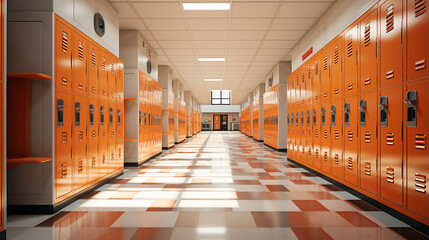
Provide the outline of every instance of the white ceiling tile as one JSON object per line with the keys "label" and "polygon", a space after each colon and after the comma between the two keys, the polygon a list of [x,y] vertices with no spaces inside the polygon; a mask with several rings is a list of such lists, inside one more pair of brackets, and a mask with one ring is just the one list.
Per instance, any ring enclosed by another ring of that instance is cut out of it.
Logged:
{"label": "white ceiling tile", "polygon": [[229,40],[262,40],[264,36],[265,32],[266,31],[230,31],[229,36]]}
{"label": "white ceiling tile", "polygon": [[235,62],[227,61],[227,66],[232,67],[246,67],[250,65],[250,61],[243,61]]}
{"label": "white ceiling tile", "polygon": [[252,61],[253,57],[254,56],[228,56],[226,59],[227,62],[243,62],[241,61],[245,62]]}
{"label": "white ceiling tile", "polygon": [[130,4],[126,3],[112,3],[113,7],[118,11],[119,17],[120,18],[135,18],[139,17],[131,6]]}
{"label": "white ceiling tile", "polygon": [[198,62],[198,66],[203,67],[222,67],[226,64],[223,62]]}
{"label": "white ceiling tile", "polygon": [[152,31],[152,33],[158,41],[159,40],[190,40],[189,34],[188,31]]}
{"label": "white ceiling tile", "polygon": [[141,35],[142,35],[144,39],[148,41],[153,40],[154,40],[153,36],[152,36],[150,31],[139,31]]}
{"label": "white ceiling tile", "polygon": [[227,19],[229,14],[229,12],[227,11],[185,11],[186,17],[190,19],[195,18],[223,18]]}
{"label": "white ceiling tile", "polygon": [[256,54],[257,49],[254,48],[250,49],[237,49],[229,48],[227,54],[227,56],[251,56]]}
{"label": "white ceiling tile", "polygon": [[259,61],[256,59],[251,65],[251,67],[256,66],[271,66],[272,68],[279,62],[277,61],[272,61],[274,60],[268,61]]}
{"label": "white ceiling tile", "polygon": [[273,17],[276,10],[279,6],[279,3],[233,3],[231,7],[231,14],[232,18],[248,18],[269,17]]}
{"label": "white ceiling tile", "polygon": [[119,22],[119,26],[121,30],[147,30],[143,23],[142,23],[141,19],[120,19]]}
{"label": "white ceiling tile", "polygon": [[289,53],[291,49],[260,49],[257,54],[258,55],[275,56],[284,56]]}
{"label": "white ceiling tile", "polygon": [[270,19],[261,19],[251,18],[247,18],[245,19],[231,19],[230,31],[231,30],[240,30],[238,31],[247,30],[268,30],[268,28],[272,20]]}
{"label": "white ceiling tile", "polygon": [[256,56],[254,60],[257,61],[272,61],[276,62],[280,61],[283,57],[284,56]]}
{"label": "white ceiling tile", "polygon": [[270,29],[273,30],[308,30],[316,23],[318,19],[316,18],[299,18],[295,19],[275,19]]}
{"label": "white ceiling tile", "polygon": [[173,60],[173,63],[185,61],[186,63],[186,61],[190,62],[194,62],[198,59],[194,56],[171,56],[169,57],[172,62]]}
{"label": "white ceiling tile", "polygon": [[197,68],[198,67],[198,63],[195,58],[193,60],[185,59],[189,61],[182,61],[178,60],[181,58],[178,56],[174,56],[170,58],[173,62],[174,66],[178,67],[185,66],[193,67]]}
{"label": "white ceiling tile", "polygon": [[197,48],[214,48],[218,49],[221,48],[225,48],[226,44],[226,41],[194,41],[194,46]]}
{"label": "white ceiling tile", "polygon": [[297,41],[296,40],[284,41],[278,40],[280,41],[273,41],[265,40],[267,41],[263,41],[261,45],[261,48],[292,48],[296,45]]}
{"label": "white ceiling tile", "polygon": [[258,48],[259,44],[260,46],[261,41],[251,41],[245,40],[247,41],[228,41],[228,48]]}
{"label": "white ceiling tile", "polygon": [[148,48],[154,48],[152,49],[160,48],[160,46],[157,41],[148,41],[148,46],[149,44]]}
{"label": "white ceiling tile", "polygon": [[191,32],[193,40],[226,40],[227,31],[193,31]]}
{"label": "white ceiling tile", "polygon": [[163,48],[192,48],[192,42],[190,41],[158,41],[159,45]]}
{"label": "white ceiling tile", "polygon": [[169,56],[195,56],[195,53],[193,49],[187,49],[173,48],[169,48],[167,49],[163,49],[165,53]]}
{"label": "white ceiling tile", "polygon": [[331,6],[332,2],[291,2],[287,3],[283,3],[278,13],[277,17],[286,17],[291,18],[295,17],[299,18],[312,17],[320,17],[325,13],[327,9]]}
{"label": "white ceiling tile", "polygon": [[188,21],[190,29],[191,30],[193,31],[198,30],[211,31],[218,30],[222,30],[226,31],[228,28],[228,19],[189,19]]}
{"label": "white ceiling tile", "polygon": [[157,3],[151,2],[153,3],[131,3],[131,5],[138,13],[141,18],[183,18],[183,13],[182,6],[178,3],[171,3],[155,2]]}
{"label": "white ceiling tile", "polygon": [[224,57],[225,55],[225,49],[197,49],[197,54],[200,58],[200,56],[215,57]]}
{"label": "white ceiling tile", "polygon": [[267,33],[266,40],[299,40],[304,35],[306,31],[270,31]]}
{"label": "white ceiling tile", "polygon": [[149,30],[168,31],[176,31],[180,30],[187,31],[187,27],[186,22],[182,17],[182,19],[178,18],[180,19],[143,19]]}

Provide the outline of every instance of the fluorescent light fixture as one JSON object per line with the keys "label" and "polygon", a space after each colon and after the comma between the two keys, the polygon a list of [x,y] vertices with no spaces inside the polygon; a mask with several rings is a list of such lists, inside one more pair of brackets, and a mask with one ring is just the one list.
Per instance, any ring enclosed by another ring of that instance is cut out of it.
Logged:
{"label": "fluorescent light fixture", "polygon": [[222,79],[203,79],[203,81],[210,82],[220,82],[224,80]]}
{"label": "fluorescent light fixture", "polygon": [[183,6],[184,10],[230,10],[230,3],[183,3]]}
{"label": "fluorescent light fixture", "polygon": [[221,62],[225,61],[225,58],[198,58],[198,61],[203,62],[213,61],[216,62]]}

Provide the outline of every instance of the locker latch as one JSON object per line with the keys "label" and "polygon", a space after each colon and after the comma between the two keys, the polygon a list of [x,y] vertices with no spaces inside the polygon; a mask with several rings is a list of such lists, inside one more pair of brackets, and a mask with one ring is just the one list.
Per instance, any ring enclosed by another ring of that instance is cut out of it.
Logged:
{"label": "locker latch", "polygon": [[90,122],[89,124],[90,126],[94,126],[94,113],[95,109],[93,104],[90,104],[89,107],[89,113],[90,119],[89,117]]}
{"label": "locker latch", "polygon": [[307,126],[310,126],[310,110],[307,110]]}
{"label": "locker latch", "polygon": [[104,106],[100,106],[100,125],[103,126],[104,126],[104,113],[105,109],[104,111]]}
{"label": "locker latch", "polygon": [[118,122],[118,126],[121,126],[121,111],[122,110],[118,109],[118,116],[117,120]]}
{"label": "locker latch", "polygon": [[344,125],[347,127],[351,126],[350,125],[350,105],[349,103],[345,103],[344,106]]}
{"label": "locker latch", "polygon": [[325,107],[322,107],[321,111],[322,125],[323,126],[325,126],[325,119],[326,121],[325,113],[326,115],[325,111]]}
{"label": "locker latch", "polygon": [[359,104],[358,108],[360,111],[360,125],[364,127],[366,126],[366,118],[367,104],[365,99],[362,99]]}
{"label": "locker latch", "polygon": [[316,126],[316,109],[313,109],[313,126]]}
{"label": "locker latch", "polygon": [[294,126],[294,113],[292,113],[291,116],[291,126]]}
{"label": "locker latch", "polygon": [[75,102],[75,126],[78,126],[76,127],[80,126],[80,112],[81,108],[80,106],[80,102]]}
{"label": "locker latch", "polygon": [[305,112],[301,111],[301,126],[304,126],[304,113]]}
{"label": "locker latch", "polygon": [[110,108],[109,111],[109,125],[112,126],[113,126],[113,115],[114,113],[113,108]]}
{"label": "locker latch", "polygon": [[380,110],[380,123],[381,127],[387,127],[388,125],[388,118],[387,114],[388,106],[388,98],[387,96],[383,96],[381,97],[380,97],[378,106]]}
{"label": "locker latch", "polygon": [[64,104],[64,100],[62,99],[57,99],[57,127],[63,127],[64,125],[64,109],[65,105]]}
{"label": "locker latch", "polygon": [[336,107],[337,106],[333,105],[331,107],[331,125],[334,126],[336,125]]}
{"label": "locker latch", "polygon": [[405,103],[407,107],[407,127],[416,127],[417,107],[417,91],[413,90],[411,90],[406,93],[406,100],[404,100]]}

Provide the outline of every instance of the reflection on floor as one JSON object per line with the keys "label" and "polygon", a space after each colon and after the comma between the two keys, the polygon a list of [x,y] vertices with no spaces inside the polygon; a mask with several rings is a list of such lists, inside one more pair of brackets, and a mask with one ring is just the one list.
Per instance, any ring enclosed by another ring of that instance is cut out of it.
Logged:
{"label": "reflection on floor", "polygon": [[237,132],[203,132],[184,143],[180,144],[139,168],[127,168],[124,175],[70,205],[55,215],[13,215],[8,217],[7,239],[151,239],[178,239],[182,240],[203,239],[232,239],[236,240],[271,239],[423,239],[427,238],[406,224],[307,171],[287,161],[285,153],[278,153],[251,139]]}

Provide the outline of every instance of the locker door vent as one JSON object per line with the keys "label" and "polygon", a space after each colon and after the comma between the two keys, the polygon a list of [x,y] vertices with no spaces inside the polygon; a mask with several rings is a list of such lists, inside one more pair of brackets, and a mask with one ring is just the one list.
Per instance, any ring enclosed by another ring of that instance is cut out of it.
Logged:
{"label": "locker door vent", "polygon": [[323,62],[324,70],[327,70],[328,68],[328,61],[327,54],[325,53]]}
{"label": "locker door vent", "polygon": [[95,157],[92,157],[91,162],[91,168],[95,168],[96,166],[96,161]]}
{"label": "locker door vent", "polygon": [[417,71],[425,69],[426,66],[425,65],[426,62],[425,59],[421,59],[423,60],[416,61],[415,64],[415,70]]}
{"label": "locker door vent", "polygon": [[426,135],[424,134],[416,134],[415,141],[415,148],[418,149],[425,150],[426,148]]}
{"label": "locker door vent", "polygon": [[84,135],[83,131],[79,131],[78,134],[78,142],[82,142],[84,137]]}
{"label": "locker door vent", "polygon": [[390,183],[394,183],[394,168],[390,167],[387,167],[386,170],[386,181]]}
{"label": "locker door vent", "polygon": [[422,193],[426,193],[426,175],[418,173],[415,173],[415,190]]}
{"label": "locker door vent", "polygon": [[311,152],[312,150],[310,146],[308,149],[308,155],[311,156]]}
{"label": "locker door vent", "polygon": [[83,172],[83,161],[81,158],[78,163],[78,174],[82,174]]}
{"label": "locker door vent", "polygon": [[106,71],[106,60],[104,56],[103,55],[102,66],[103,71]]}
{"label": "locker door vent", "polygon": [[317,128],[315,131],[315,136],[318,137],[319,137],[319,132]]}
{"label": "locker door vent", "polygon": [[353,158],[351,157],[348,158],[348,164],[347,162],[348,168],[349,170],[353,170]]}
{"label": "locker door vent", "polygon": [[318,61],[316,61],[315,64],[315,75],[318,75],[319,74]]}
{"label": "locker door vent", "polygon": [[67,33],[63,31],[62,34],[62,51],[65,53],[69,52],[68,51],[68,40]]}
{"label": "locker door vent", "polygon": [[353,35],[351,35],[348,37],[347,48],[347,56],[350,57],[353,55]]}
{"label": "locker door vent", "polygon": [[426,0],[415,0],[415,18],[416,18],[425,13],[426,11]]}
{"label": "locker door vent", "polygon": [[318,158],[319,158],[319,149],[316,149],[315,153],[315,157]]}
{"label": "locker door vent", "polygon": [[78,55],[79,59],[81,59],[82,61],[84,53],[83,45],[81,41],[79,41],[78,48]]}
{"label": "locker door vent", "polygon": [[348,131],[348,141],[353,141],[353,131]]}
{"label": "locker door vent", "polygon": [[308,67],[308,79],[312,78],[311,77],[311,69],[309,65]]}
{"label": "locker door vent", "polygon": [[62,163],[61,166],[62,166],[61,171],[61,178],[63,178],[63,179],[67,177],[67,172],[68,168],[67,167],[67,163]]}
{"label": "locker door vent", "polygon": [[62,144],[66,144],[68,141],[68,133],[66,132],[62,132],[61,137]]}
{"label": "locker door vent", "polygon": [[387,11],[386,18],[386,34],[394,29],[394,6],[393,4],[389,6],[386,11]]}
{"label": "locker door vent", "polygon": [[324,154],[324,161],[328,161],[328,152],[325,151]]}
{"label": "locker door vent", "polygon": [[335,140],[338,140],[339,138],[339,131],[337,130],[335,130],[335,133],[334,137],[335,135]]}
{"label": "locker door vent", "polygon": [[339,53],[338,46],[339,45],[335,46],[334,57],[334,62],[336,65],[339,61]]}
{"label": "locker door vent", "polygon": [[329,131],[325,130],[324,131],[324,138],[327,138],[328,137],[327,132]]}
{"label": "locker door vent", "polygon": [[92,139],[95,140],[96,138],[96,130],[93,130],[92,133]]}
{"label": "locker door vent", "polygon": [[365,143],[371,143],[371,134],[372,136],[371,132],[367,131],[365,133]]}
{"label": "locker door vent", "polygon": [[369,162],[365,162],[365,174],[369,176],[371,175],[371,163]]}
{"label": "locker door vent", "polygon": [[113,61],[111,64],[111,75],[114,76],[115,70],[115,65]]}
{"label": "locker door vent", "polygon": [[390,132],[391,133],[386,133],[386,144],[389,145],[394,145],[394,133]]}
{"label": "locker door vent", "polygon": [[91,63],[94,68],[96,65],[96,54],[94,49],[92,49],[91,59]]}
{"label": "locker door vent", "polygon": [[370,23],[368,23],[365,25],[364,38],[364,45],[366,48],[369,44],[370,46],[371,40],[371,36]]}
{"label": "locker door vent", "polygon": [[334,156],[334,161],[336,165],[339,165],[339,156],[340,155],[336,154]]}

